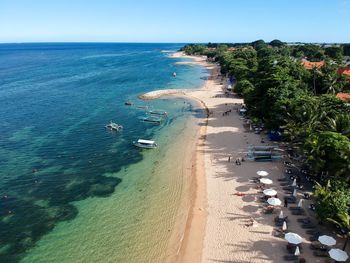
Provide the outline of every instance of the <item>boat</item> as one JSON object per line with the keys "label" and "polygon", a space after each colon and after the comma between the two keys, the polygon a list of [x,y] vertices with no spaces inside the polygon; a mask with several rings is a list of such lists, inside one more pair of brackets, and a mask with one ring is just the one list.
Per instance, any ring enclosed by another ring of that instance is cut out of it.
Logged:
{"label": "boat", "polygon": [[148,106],[136,106],[136,108],[143,109],[147,110],[148,108]]}
{"label": "boat", "polygon": [[158,117],[152,116],[147,116],[143,117],[139,117],[139,118],[141,121],[155,124],[159,124],[157,125],[161,124],[162,120],[163,119]]}
{"label": "boat", "polygon": [[124,103],[126,104],[124,105],[131,106],[134,104],[132,102],[128,101]]}
{"label": "boat", "polygon": [[133,144],[137,147],[149,149],[152,149],[157,148],[158,145],[154,142],[156,141],[149,140],[139,139],[137,141],[133,141]]}
{"label": "boat", "polygon": [[119,131],[124,128],[122,127],[124,126],[118,125],[118,124],[111,121],[110,122],[110,123],[105,126],[107,128],[111,130]]}
{"label": "boat", "polygon": [[148,112],[148,113],[154,115],[158,115],[167,116],[167,112],[166,111],[158,110],[151,110],[149,111]]}

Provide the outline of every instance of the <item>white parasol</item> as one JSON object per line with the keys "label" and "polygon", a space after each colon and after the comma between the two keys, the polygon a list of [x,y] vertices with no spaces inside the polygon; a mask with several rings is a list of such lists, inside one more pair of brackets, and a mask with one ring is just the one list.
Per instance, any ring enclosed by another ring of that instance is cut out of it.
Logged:
{"label": "white parasol", "polygon": [[292,244],[297,244],[295,245],[302,243],[303,239],[302,237],[295,233],[290,233],[292,232],[285,234],[285,238],[288,242]]}
{"label": "white parasol", "polygon": [[348,256],[346,252],[342,250],[338,249],[332,249],[328,252],[331,258],[337,261],[343,262],[347,260],[348,258]]}
{"label": "white parasol", "polygon": [[277,191],[273,189],[266,189],[263,191],[264,195],[269,196],[275,196],[277,193]]}
{"label": "white parasol", "polygon": [[336,240],[333,237],[325,235],[321,235],[323,236],[319,236],[318,241],[322,244],[328,246],[332,246],[336,244]]}
{"label": "white parasol", "polygon": [[269,173],[265,171],[260,170],[262,171],[257,171],[257,175],[261,176],[265,176],[269,175]]}
{"label": "white parasol", "polygon": [[270,184],[274,183],[273,182],[271,179],[265,178],[261,178],[260,181],[260,183],[269,185]]}
{"label": "white parasol", "polygon": [[294,188],[292,196],[293,195],[295,198],[297,195],[297,190],[295,189]]}
{"label": "white parasol", "polygon": [[296,179],[294,179],[292,185],[294,188],[296,185]]}
{"label": "white parasol", "polygon": [[270,198],[267,200],[268,204],[269,204],[273,206],[278,206],[282,204],[280,203],[282,203],[280,199],[276,198]]}

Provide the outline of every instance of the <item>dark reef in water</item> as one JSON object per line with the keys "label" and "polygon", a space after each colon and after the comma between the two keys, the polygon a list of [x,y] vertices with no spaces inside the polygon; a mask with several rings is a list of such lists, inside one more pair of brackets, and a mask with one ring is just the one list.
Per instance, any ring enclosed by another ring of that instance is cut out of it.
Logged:
{"label": "dark reef in water", "polygon": [[[78,213],[77,209],[70,202],[81,200],[90,197],[106,197],[114,192],[115,187],[121,182],[121,179],[112,177],[100,176],[95,176],[91,174],[78,176],[83,181],[73,186],[68,185],[69,181],[65,180],[60,181],[56,178],[53,186],[50,176],[46,176],[38,182],[33,178],[25,183],[26,185],[22,187],[16,187],[16,189],[11,189],[14,182],[9,182],[7,185],[10,189],[6,191],[7,195],[0,197],[0,262],[18,262],[24,255],[26,251],[34,246],[39,239],[53,229],[58,222],[74,219]],[[58,172],[55,177],[62,177]],[[73,176],[76,181],[77,176]]]}

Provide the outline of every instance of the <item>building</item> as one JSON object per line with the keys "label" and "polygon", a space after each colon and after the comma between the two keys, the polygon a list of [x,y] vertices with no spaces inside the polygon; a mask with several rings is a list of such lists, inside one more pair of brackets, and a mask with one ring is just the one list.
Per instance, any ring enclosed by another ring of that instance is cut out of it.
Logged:
{"label": "building", "polygon": [[348,76],[350,76],[350,66],[346,66],[348,67],[342,67],[337,70],[338,75],[339,74],[342,74]]}
{"label": "building", "polygon": [[336,96],[338,98],[341,100],[346,101],[350,101],[350,93],[337,93]]}
{"label": "building", "polygon": [[314,68],[317,68],[318,69],[324,66],[325,62],[324,61],[316,62],[312,62],[305,59],[302,59],[302,64],[306,69],[310,70]]}

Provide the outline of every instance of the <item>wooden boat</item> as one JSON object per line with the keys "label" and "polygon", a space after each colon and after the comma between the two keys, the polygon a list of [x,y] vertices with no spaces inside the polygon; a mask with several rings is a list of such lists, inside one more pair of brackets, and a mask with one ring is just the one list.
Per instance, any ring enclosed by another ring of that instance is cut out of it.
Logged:
{"label": "wooden boat", "polygon": [[110,122],[110,123],[105,126],[107,128],[111,130],[118,131],[119,131],[124,128],[123,127],[122,125],[118,125],[118,124],[111,121]]}
{"label": "wooden boat", "polygon": [[146,116],[144,117],[139,117],[140,120],[147,123],[151,123],[153,124],[160,125],[162,121],[162,118],[160,118],[153,116]]}
{"label": "wooden boat", "polygon": [[154,115],[156,115],[167,116],[167,112],[166,111],[158,110],[149,110],[148,113]]}
{"label": "wooden boat", "polygon": [[138,141],[133,141],[134,146],[141,148],[150,149],[158,148],[156,147],[158,146],[155,142],[155,141],[150,140],[138,139]]}

